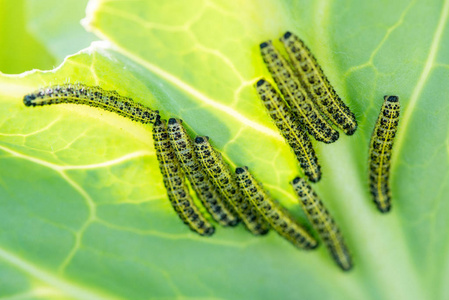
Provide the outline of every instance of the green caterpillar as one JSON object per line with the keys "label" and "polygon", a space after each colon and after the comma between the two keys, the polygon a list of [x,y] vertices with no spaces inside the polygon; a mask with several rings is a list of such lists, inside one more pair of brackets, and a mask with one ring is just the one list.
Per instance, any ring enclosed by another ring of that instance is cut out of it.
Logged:
{"label": "green caterpillar", "polygon": [[122,116],[144,124],[154,124],[159,118],[159,112],[146,107],[141,104],[135,102],[130,98],[119,95],[116,91],[106,91],[99,87],[95,86],[87,86],[83,84],[69,84],[56,85],[44,88],[24,96],[23,102],[27,106],[39,106],[64,103],[78,104],[82,104],[103,109],[107,111],[114,112]]}
{"label": "green caterpillar", "polygon": [[273,87],[273,86],[264,79],[257,80],[255,87],[259,97],[264,104],[268,112],[283,136],[293,150],[302,169],[311,182],[318,182],[321,177],[321,169],[313,147],[307,135],[296,120],[294,116],[286,105],[282,100],[280,95]]}
{"label": "green caterpillar", "polygon": [[291,183],[300,201],[299,202],[306,215],[323,240],[335,261],[343,270],[347,271],[351,269],[353,265],[351,257],[343,239],[341,233],[334,220],[326,209],[321,201],[311,187],[305,180],[297,176]]}
{"label": "green caterpillar", "polygon": [[287,211],[276,202],[265,192],[261,186],[248,171],[248,167],[239,167],[235,169],[236,179],[240,189],[248,201],[251,202],[265,219],[278,234],[285,238],[298,248],[307,249],[313,249],[319,246],[317,242],[301,225],[297,223]]}
{"label": "green caterpillar", "polygon": [[385,213],[391,210],[391,194],[389,186],[389,176],[391,155],[395,136],[398,128],[400,109],[399,98],[396,96],[385,96],[384,101],[371,138],[369,152],[369,166],[370,170],[369,174],[370,186],[370,190],[374,201],[379,211]]}

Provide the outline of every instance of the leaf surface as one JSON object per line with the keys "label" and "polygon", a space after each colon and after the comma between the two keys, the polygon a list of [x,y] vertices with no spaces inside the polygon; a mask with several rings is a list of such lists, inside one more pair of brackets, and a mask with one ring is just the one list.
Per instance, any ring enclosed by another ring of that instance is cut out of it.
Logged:
{"label": "leaf surface", "polygon": [[[61,66],[50,72],[34,72],[19,76],[1,76],[0,81],[0,223],[0,274],[11,282],[0,293],[4,297],[16,294],[45,299],[156,299],[165,298],[268,299],[447,299],[449,292],[445,284],[448,278],[448,205],[445,200],[449,191],[448,169],[448,87],[449,34],[447,27],[449,1],[428,3],[400,1],[386,4],[355,1],[139,1],[89,1],[84,27],[103,40],[68,58]],[[323,180],[314,186],[340,226],[355,260],[354,270],[345,274],[335,266],[324,246],[315,251],[299,251],[273,232],[265,237],[253,237],[241,226],[231,229],[219,228],[212,238],[202,238],[189,231],[176,216],[167,199],[158,168],[151,137],[151,127],[138,124],[108,112],[74,105],[27,108],[21,103],[23,95],[39,87],[66,82],[81,82],[117,91],[161,112],[164,118],[181,117],[192,135],[207,135],[233,167],[246,165],[271,193],[303,223],[307,224],[288,182],[300,173],[294,157],[265,112],[252,86],[257,78],[268,75],[258,52],[258,43],[268,39],[277,40],[287,29],[301,36],[315,55],[338,92],[357,116],[359,128],[353,137],[342,136],[334,145],[314,144],[323,170]],[[377,212],[370,198],[367,183],[367,156],[369,139],[385,94],[398,94],[402,107],[399,131],[394,149],[391,183],[394,209],[386,216]]]}

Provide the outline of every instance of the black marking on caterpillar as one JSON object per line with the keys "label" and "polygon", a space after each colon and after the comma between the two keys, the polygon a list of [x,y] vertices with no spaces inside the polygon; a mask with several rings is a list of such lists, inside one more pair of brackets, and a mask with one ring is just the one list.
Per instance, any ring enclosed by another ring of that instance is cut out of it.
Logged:
{"label": "black marking on caterpillar", "polygon": [[392,149],[399,121],[400,108],[399,99],[397,96],[385,96],[384,101],[371,138],[369,152],[369,165],[370,169],[369,176],[371,193],[379,211],[383,213],[390,211],[391,207],[391,194],[389,186],[389,182],[390,164]]}
{"label": "black marking on caterpillar", "polygon": [[235,213],[233,208],[223,199],[216,189],[203,169],[196,156],[192,141],[182,124],[182,120],[173,118],[170,118],[168,122],[168,131],[171,144],[180,163],[184,172],[189,180],[199,199],[207,210],[220,225],[225,226],[236,226],[239,222],[239,220]]}
{"label": "black marking on caterpillar", "polygon": [[275,201],[266,193],[262,187],[249,172],[247,167],[239,167],[235,169],[236,179],[240,189],[248,201],[252,203],[256,207],[259,212],[277,233],[285,238],[298,248],[307,249],[313,249],[319,246],[317,242],[300,224],[296,222],[290,214],[279,203]]}
{"label": "black marking on caterpillar", "polygon": [[340,231],[334,220],[325,207],[317,195],[306,181],[300,177],[296,177],[291,183],[299,199],[300,205],[315,229],[319,234],[336,262],[344,271],[350,270],[353,266],[351,257]]}
{"label": "black marking on caterpillar", "polygon": [[163,177],[164,184],[166,188],[168,197],[175,211],[184,223],[189,226],[192,231],[194,231],[203,236],[211,236],[215,231],[214,226],[209,223],[199,211],[190,195],[188,187],[185,182],[184,174],[174,152],[170,142],[167,130],[167,126],[164,120],[159,120],[154,124],[153,131],[153,138],[160,169]]}
{"label": "black marking on caterpillar", "polygon": [[269,226],[264,219],[250,203],[246,201],[240,191],[236,182],[227,165],[223,160],[220,154],[217,153],[210,144],[207,137],[203,137],[197,136],[194,142],[194,146],[198,159],[213,182],[220,192],[234,208],[240,218],[245,224],[249,231],[255,235],[263,235],[269,232]]}
{"label": "black marking on caterpillar", "polygon": [[312,101],[301,86],[300,82],[287,62],[272,44],[270,40],[259,45],[262,57],[267,67],[293,113],[298,117],[299,122],[301,122],[310,134],[318,141],[329,143],[335,142],[339,137],[338,131],[334,130],[323,117]]}
{"label": "black marking on caterpillar", "polygon": [[56,85],[41,89],[24,96],[23,102],[27,106],[39,106],[63,103],[82,104],[103,109],[107,111],[114,112],[122,116],[144,124],[154,124],[159,118],[159,112],[146,107],[143,105],[135,102],[130,98],[119,95],[116,91],[107,91],[97,86],[87,86],[83,84],[72,84],[68,84]]}
{"label": "black marking on caterpillar", "polygon": [[309,138],[290,110],[282,100],[280,94],[275,90],[273,86],[264,79],[257,80],[255,87],[259,96],[267,110],[270,116],[274,121],[276,125],[287,142],[293,150],[296,156],[300,166],[311,182],[318,182],[321,177],[321,169],[314,150]]}
{"label": "black marking on caterpillar", "polygon": [[353,135],[357,128],[357,122],[354,115],[338,95],[328,80],[317,61],[309,49],[300,38],[290,32],[286,32],[280,39],[284,46],[296,71],[301,83],[306,89],[314,102],[318,107],[334,124],[348,135]]}

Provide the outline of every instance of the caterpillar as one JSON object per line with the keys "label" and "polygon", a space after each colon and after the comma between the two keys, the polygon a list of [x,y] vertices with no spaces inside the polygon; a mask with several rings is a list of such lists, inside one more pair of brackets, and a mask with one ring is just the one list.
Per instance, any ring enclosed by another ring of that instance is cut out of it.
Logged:
{"label": "caterpillar", "polygon": [[311,135],[318,141],[326,143],[334,143],[339,137],[339,133],[328,124],[304,90],[295,75],[293,71],[287,62],[271,43],[271,41],[260,43],[260,48],[263,60],[280,90],[290,108]]}
{"label": "caterpillar", "polygon": [[146,107],[143,105],[135,102],[130,98],[119,95],[116,91],[107,91],[97,86],[89,86],[82,84],[69,84],[65,84],[52,86],[38,90],[24,96],[23,101],[26,106],[39,106],[63,103],[82,104],[88,105],[92,107],[97,107],[109,111],[114,112],[122,116],[144,124],[154,124],[159,118],[159,112]]}
{"label": "caterpillar", "polygon": [[289,213],[269,196],[248,170],[248,167],[239,167],[235,169],[236,176],[236,180],[240,189],[248,201],[252,203],[256,207],[259,212],[277,233],[289,241],[298,248],[307,249],[313,249],[319,246],[317,242],[302,226],[295,221]]}
{"label": "caterpillar", "polygon": [[343,239],[342,235],[334,220],[325,207],[317,195],[312,189],[310,185],[303,179],[297,176],[291,183],[299,199],[300,205],[315,229],[323,240],[336,263],[345,271],[347,271],[351,269],[353,265],[351,257]]}
{"label": "caterpillar", "polygon": [[234,208],[237,213],[246,226],[249,231],[255,235],[263,235],[267,234],[269,230],[269,226],[263,218],[252,205],[244,200],[243,196],[228,167],[223,160],[220,154],[215,151],[210,144],[207,137],[199,136],[195,138],[194,147],[198,158],[204,169],[220,192]]}
{"label": "caterpillar", "polygon": [[399,99],[397,96],[385,96],[384,101],[371,138],[369,150],[369,166],[370,170],[369,174],[370,186],[370,191],[379,211],[385,213],[391,210],[391,194],[389,186],[389,177],[391,153],[399,121],[400,108]]}
{"label": "caterpillar", "polygon": [[160,169],[163,177],[163,181],[167,191],[168,197],[175,211],[183,222],[190,227],[191,230],[194,231],[203,236],[210,236],[215,232],[215,228],[201,214],[190,196],[189,189],[185,182],[184,174],[178,161],[171,145],[165,121],[158,119],[153,126],[153,138]]}
{"label": "caterpillar", "polygon": [[168,122],[168,132],[172,148],[175,150],[175,153],[185,173],[198,197],[206,209],[219,224],[223,226],[235,226],[240,222],[233,209],[219,194],[200,164],[195,154],[193,144],[182,123],[184,122],[180,119],[170,118]]}
{"label": "caterpillar", "polygon": [[306,89],[314,102],[318,107],[334,124],[348,135],[353,135],[357,128],[357,122],[354,115],[337,94],[325,75],[317,61],[309,49],[299,37],[287,31],[280,39],[284,46],[296,71],[301,83]]}
{"label": "caterpillar", "polygon": [[255,85],[259,97],[262,101],[268,112],[283,136],[294,152],[296,156],[300,166],[311,182],[318,182],[321,177],[321,169],[313,147],[307,135],[299,123],[284,102],[283,102],[281,97],[271,84],[264,79],[259,79]]}

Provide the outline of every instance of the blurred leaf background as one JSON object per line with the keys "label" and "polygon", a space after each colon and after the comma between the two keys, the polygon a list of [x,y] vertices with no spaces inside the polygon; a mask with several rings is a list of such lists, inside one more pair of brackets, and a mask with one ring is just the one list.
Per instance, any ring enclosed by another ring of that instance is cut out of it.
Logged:
{"label": "blurred leaf background", "polygon": [[[448,120],[449,32],[447,28],[449,1],[365,1],[343,0],[292,1],[248,0],[235,1],[203,0],[182,1],[118,0],[34,0],[22,1],[0,0],[0,106],[0,299],[398,299],[448,299],[448,259]],[[355,269],[346,274],[336,267],[324,246],[313,252],[299,251],[274,233],[264,237],[253,237],[241,227],[230,229],[219,228],[212,238],[202,238],[189,231],[176,216],[166,198],[151,139],[151,127],[134,123],[111,113],[74,105],[28,108],[22,105],[23,95],[40,87],[64,82],[80,82],[115,90],[161,112],[163,117],[181,117],[192,135],[207,135],[233,166],[246,165],[273,195],[304,224],[309,227],[288,183],[299,171],[293,155],[277,132],[256,96],[252,85],[259,76],[268,76],[258,53],[258,43],[268,39],[276,40],[286,29],[295,32],[306,41],[341,96],[356,114],[360,127],[353,137],[342,136],[334,145],[315,144],[323,171],[323,180],[314,186],[340,225],[355,260]],[[391,183],[394,198],[392,212],[387,215],[378,213],[371,202],[367,187],[367,154],[370,135],[384,94],[399,94],[403,109],[394,152]]]}

